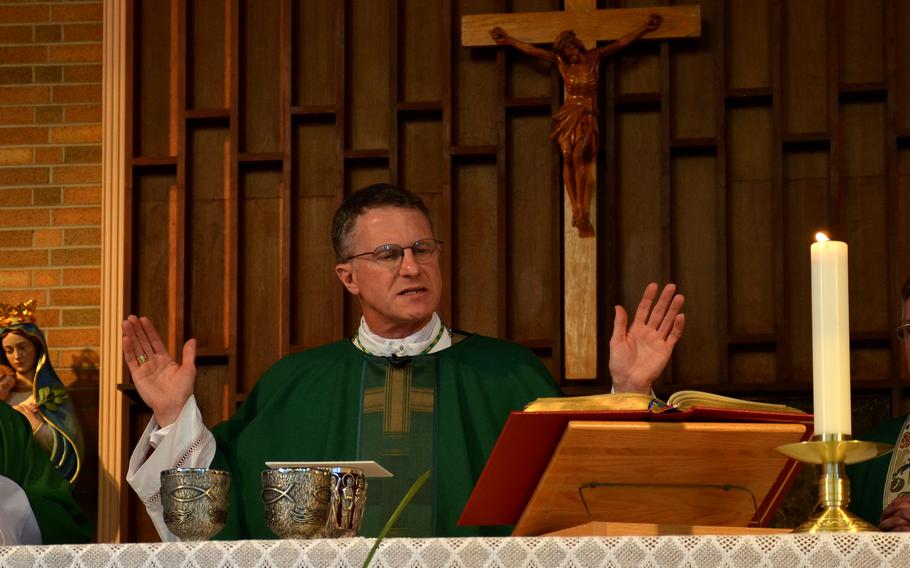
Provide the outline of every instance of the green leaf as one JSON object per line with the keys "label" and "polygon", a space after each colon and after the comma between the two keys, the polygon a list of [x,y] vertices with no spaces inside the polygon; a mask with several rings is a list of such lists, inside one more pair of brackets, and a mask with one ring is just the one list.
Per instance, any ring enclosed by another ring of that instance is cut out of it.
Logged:
{"label": "green leaf", "polygon": [[53,402],[49,401],[47,401],[42,405],[46,408],[51,411],[55,411],[58,409],[58,405]]}
{"label": "green leaf", "polygon": [[376,552],[381,542],[394,525],[398,518],[416,494],[431,476],[432,470],[430,469],[423,473],[412,485],[394,511],[376,539],[361,568],[367,568]]}

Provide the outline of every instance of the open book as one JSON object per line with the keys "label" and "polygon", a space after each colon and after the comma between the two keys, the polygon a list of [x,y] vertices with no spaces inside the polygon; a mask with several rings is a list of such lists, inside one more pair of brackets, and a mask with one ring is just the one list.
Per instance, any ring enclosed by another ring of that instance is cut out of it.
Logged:
{"label": "open book", "polygon": [[662,412],[674,409],[685,410],[692,408],[714,408],[800,414],[806,414],[802,411],[785,405],[744,400],[701,391],[684,390],[674,393],[664,402],[650,395],[634,393],[618,393],[573,397],[539,398],[525,407],[525,412],[582,411],[605,411],[628,410]]}

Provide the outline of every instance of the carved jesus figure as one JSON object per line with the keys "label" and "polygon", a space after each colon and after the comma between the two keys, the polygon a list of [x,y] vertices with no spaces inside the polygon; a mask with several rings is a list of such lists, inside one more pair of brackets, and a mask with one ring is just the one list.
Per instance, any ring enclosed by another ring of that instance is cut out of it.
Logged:
{"label": "carved jesus figure", "polygon": [[648,33],[659,28],[662,20],[658,14],[652,14],[647,22],[614,42],[588,51],[572,30],[563,31],[555,38],[552,50],[545,50],[513,38],[501,27],[495,27],[489,32],[497,45],[510,45],[527,54],[556,64],[565,85],[565,101],[553,117],[554,125],[550,138],[558,143],[563,160],[562,176],[572,209],[572,223],[583,238],[595,235],[590,219],[590,190],[588,182],[589,169],[595,158],[599,143],[596,96],[599,77],[599,64],[601,59],[622,49]]}

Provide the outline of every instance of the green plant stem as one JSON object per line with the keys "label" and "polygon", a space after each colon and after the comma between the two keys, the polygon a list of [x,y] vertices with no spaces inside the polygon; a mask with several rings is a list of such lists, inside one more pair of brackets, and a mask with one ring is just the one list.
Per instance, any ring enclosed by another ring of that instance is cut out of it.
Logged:
{"label": "green plant stem", "polygon": [[415,495],[422,487],[431,476],[432,470],[427,470],[413,483],[392,514],[376,539],[363,564],[362,568],[368,567],[381,542],[394,525],[396,521]]}

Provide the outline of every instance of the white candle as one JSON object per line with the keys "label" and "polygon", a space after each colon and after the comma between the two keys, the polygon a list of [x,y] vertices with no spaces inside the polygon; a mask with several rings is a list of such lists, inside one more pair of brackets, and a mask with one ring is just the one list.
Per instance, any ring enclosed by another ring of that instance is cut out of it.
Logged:
{"label": "white candle", "polygon": [[816,236],[817,242],[810,246],[812,301],[814,425],[816,435],[833,434],[851,435],[849,316],[848,309],[848,254],[846,242],[829,241],[826,235],[819,232]]}

